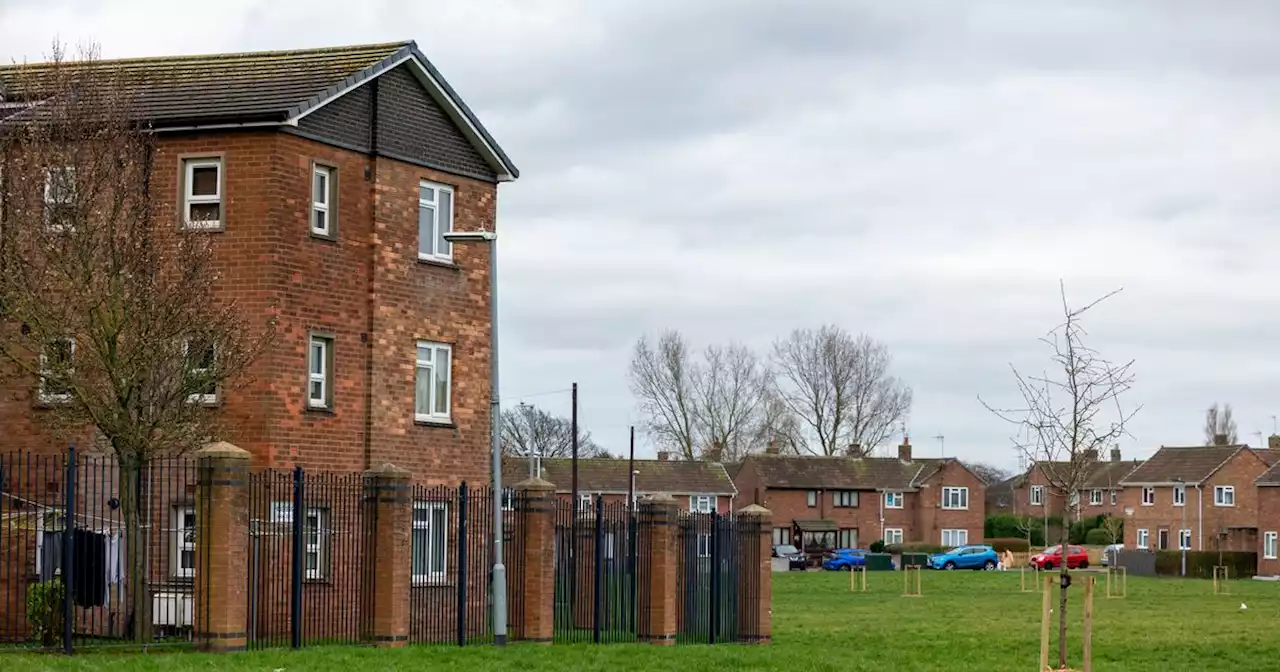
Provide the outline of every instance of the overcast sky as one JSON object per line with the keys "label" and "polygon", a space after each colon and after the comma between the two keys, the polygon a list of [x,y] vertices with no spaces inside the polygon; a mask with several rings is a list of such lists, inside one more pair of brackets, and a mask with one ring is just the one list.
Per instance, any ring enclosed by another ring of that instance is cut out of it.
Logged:
{"label": "overcast sky", "polygon": [[919,454],[936,454],[943,434],[947,453],[1013,467],[1008,427],[981,408],[977,397],[1016,403],[1008,366],[1043,367],[1049,354],[1036,339],[1057,322],[1059,277],[1080,302],[1123,286],[1091,316],[1093,344],[1113,359],[1136,359],[1137,384],[1125,402],[1143,407],[1122,447],[1127,457],[1200,440],[1203,411],[1214,400],[1233,403],[1245,442],[1272,431],[1280,372],[1276,286],[1280,237],[1280,2],[970,1],[461,0],[456,2],[222,0],[199,8],[166,0],[0,0],[0,59],[39,60],[54,39],[98,41],[106,57],[296,48],[415,39],[511,155],[525,177],[500,189],[503,396],[568,414],[568,393],[540,394],[581,384],[581,420],[607,448],[624,453],[628,425],[639,420],[625,374],[636,337],[676,327],[698,345],[737,340],[763,349],[794,327],[833,323],[887,342],[916,397],[908,428]]}

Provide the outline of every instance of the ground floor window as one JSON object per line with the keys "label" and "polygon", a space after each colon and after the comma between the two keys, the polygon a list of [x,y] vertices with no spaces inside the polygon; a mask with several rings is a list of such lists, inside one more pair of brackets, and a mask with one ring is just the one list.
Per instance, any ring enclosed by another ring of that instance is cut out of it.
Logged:
{"label": "ground floor window", "polygon": [[1149,531],[1146,529],[1137,529],[1137,536],[1136,547],[1142,549],[1147,549],[1149,545]]}
{"label": "ground floor window", "polygon": [[950,547],[966,545],[968,542],[967,529],[944,529],[942,532],[941,543],[943,546]]}
{"label": "ground floor window", "polygon": [[786,545],[791,545],[791,529],[783,527],[784,528],[773,528],[773,546]]}
{"label": "ground floor window", "polygon": [[839,530],[838,543],[838,548],[857,548],[857,528],[846,528]]}
{"label": "ground floor window", "polygon": [[903,530],[899,528],[886,528],[884,536],[884,542],[886,545],[899,544],[903,544]]}
{"label": "ground floor window", "polygon": [[1278,557],[1278,532],[1270,531],[1264,534],[1263,555],[1265,559],[1277,559]]}

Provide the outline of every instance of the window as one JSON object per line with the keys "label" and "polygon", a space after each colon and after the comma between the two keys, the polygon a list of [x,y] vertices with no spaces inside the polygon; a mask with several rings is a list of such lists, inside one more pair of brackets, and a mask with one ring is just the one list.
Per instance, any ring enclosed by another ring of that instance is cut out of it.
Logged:
{"label": "window", "polygon": [[807,492],[807,507],[817,507],[817,491],[811,490]]}
{"label": "window", "polygon": [[1158,550],[1167,550],[1169,545],[1169,529],[1159,529],[1157,535],[1157,546]]}
{"label": "window", "polygon": [[1030,487],[1030,505],[1036,506],[1040,506],[1044,504],[1044,486],[1036,485]]}
{"label": "window", "polygon": [[697,540],[697,551],[698,557],[710,557],[711,553],[711,534],[699,534]]}
{"label": "window", "polygon": [[595,501],[593,495],[589,493],[579,493],[579,511],[584,512],[593,511]]}
{"label": "window", "polygon": [[189,159],[184,161],[183,184],[183,205],[182,222],[184,227],[189,229],[214,230],[222,228],[222,160],[215,158]]}
{"label": "window", "polygon": [[1146,549],[1149,547],[1149,531],[1146,529],[1138,529],[1137,532],[1136,544],[1137,548]]}
{"label": "window", "polygon": [[1110,505],[1116,505],[1118,501],[1118,494],[1116,490],[1110,490]]}
{"label": "window", "polygon": [[308,407],[316,409],[333,409],[332,373],[333,359],[333,339],[325,336],[313,335],[310,340],[309,354],[308,395]]}
{"label": "window", "polygon": [[305,514],[306,518],[304,532],[304,577],[309,580],[324,580],[327,576],[328,541],[330,534],[328,509],[308,508]]}
{"label": "window", "polygon": [[1090,493],[1090,506],[1099,506],[1103,504],[1103,491],[1100,489],[1093,489]]}
{"label": "window", "polygon": [[517,496],[514,488],[503,488],[502,509],[505,511],[513,511],[516,507]]}
{"label": "window", "polygon": [[196,558],[195,553],[196,520],[194,507],[173,507],[171,521],[173,539],[171,568],[173,576],[177,578],[190,578],[194,576]]}
{"label": "window", "polygon": [[775,546],[791,544],[791,528],[782,527],[780,528],[773,528],[773,545]]}
{"label": "window", "polygon": [[884,535],[884,542],[886,545],[895,544],[903,544],[903,530],[899,528],[886,528]]}
{"label": "window", "polygon": [[452,230],[453,190],[446,186],[423,181],[420,185],[418,210],[419,216],[419,259],[452,261],[452,246],[443,236]]}
{"label": "window", "polygon": [[67,167],[45,169],[44,200],[45,219],[48,232],[59,233],[74,231],[75,225],[75,208],[77,196],[76,177],[74,168]]}
{"label": "window", "polygon": [[188,398],[189,403],[214,404],[217,400],[217,384],[213,377],[215,370],[216,352],[213,344],[204,342],[194,339],[187,339],[183,344],[183,353],[188,380],[186,387],[189,391]]}
{"label": "window", "polygon": [[1183,550],[1191,550],[1191,529],[1181,529],[1179,536],[1179,548]]}
{"label": "window", "polygon": [[847,549],[857,548],[857,529],[845,528],[838,531],[838,548]]}
{"label": "window", "polygon": [[942,508],[947,509],[968,509],[968,487],[943,487],[942,492]]}
{"label": "window", "polygon": [[412,550],[412,582],[416,585],[444,582],[446,574],[446,562],[448,515],[448,505],[444,502],[415,501],[413,509]]}
{"label": "window", "polygon": [[1215,506],[1231,507],[1235,506],[1234,486],[1215,486]]}
{"label": "window", "polygon": [[312,175],[311,234],[322,237],[332,237],[335,231],[336,207],[336,189],[335,178],[336,170],[332,167],[314,163]]}
{"label": "window", "polygon": [[1069,506],[1073,509],[1078,509],[1080,501],[1080,493],[1077,491],[1073,491],[1070,495],[1068,499]]}
{"label": "window", "polygon": [[902,509],[904,506],[904,494],[900,491],[885,491],[885,508],[892,509]]}
{"label": "window", "polygon": [[449,422],[451,418],[450,397],[451,357],[451,346],[438,343],[418,342],[416,360],[415,407],[415,420],[423,422]]}
{"label": "window", "polygon": [[615,554],[614,556],[616,536],[614,532],[605,532],[603,540],[603,558],[610,561],[615,559]]}
{"label": "window", "polygon": [[1175,485],[1173,489],[1173,506],[1184,506],[1186,497],[1186,489],[1185,485]]}
{"label": "window", "polygon": [[696,513],[709,514],[715,512],[715,497],[707,495],[690,496],[690,511]]}
{"label": "window", "polygon": [[44,403],[64,403],[70,401],[72,397],[70,378],[74,372],[75,342],[69,338],[56,338],[47,342],[40,356],[40,369],[41,373],[38,392],[40,401]]}
{"label": "window", "polygon": [[946,547],[951,547],[967,545],[967,529],[943,529],[942,532],[941,544]]}
{"label": "window", "polygon": [[1143,487],[1141,493],[1141,504],[1144,506],[1152,506],[1155,502],[1155,491],[1154,487]]}
{"label": "window", "polygon": [[1269,531],[1264,534],[1263,551],[1263,555],[1264,559],[1277,559],[1278,557],[1278,536],[1277,532]]}
{"label": "window", "polygon": [[858,493],[855,491],[833,491],[833,507],[840,508],[849,508],[858,506]]}

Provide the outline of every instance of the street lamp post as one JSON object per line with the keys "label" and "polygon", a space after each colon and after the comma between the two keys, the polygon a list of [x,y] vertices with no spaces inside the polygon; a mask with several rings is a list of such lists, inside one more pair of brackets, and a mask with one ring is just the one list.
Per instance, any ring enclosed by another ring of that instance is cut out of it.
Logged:
{"label": "street lamp post", "polygon": [[1186,501],[1185,480],[1181,477],[1177,477],[1172,480],[1179,485],[1175,486],[1182,491],[1181,522],[1178,532],[1178,536],[1181,559],[1181,575],[1184,579],[1186,575],[1187,546],[1189,545],[1189,538],[1184,545],[1183,538],[1183,531],[1185,528],[1186,506]]}
{"label": "street lamp post", "polygon": [[493,559],[491,588],[492,592],[494,644],[499,647],[505,645],[507,637],[507,591],[505,569],[503,561],[503,513],[502,509],[503,489],[501,461],[500,422],[498,315],[497,268],[497,235],[490,230],[447,232],[442,236],[451,243],[487,243],[489,247],[491,390],[490,411],[493,506]]}

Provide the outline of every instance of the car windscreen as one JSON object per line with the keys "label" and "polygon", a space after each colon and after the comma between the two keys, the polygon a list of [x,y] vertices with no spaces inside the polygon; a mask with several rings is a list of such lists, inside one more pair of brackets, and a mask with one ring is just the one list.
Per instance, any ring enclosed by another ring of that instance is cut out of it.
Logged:
{"label": "car windscreen", "polygon": [[798,553],[797,547],[788,545],[775,547],[777,552],[779,555],[786,554],[793,554]]}

